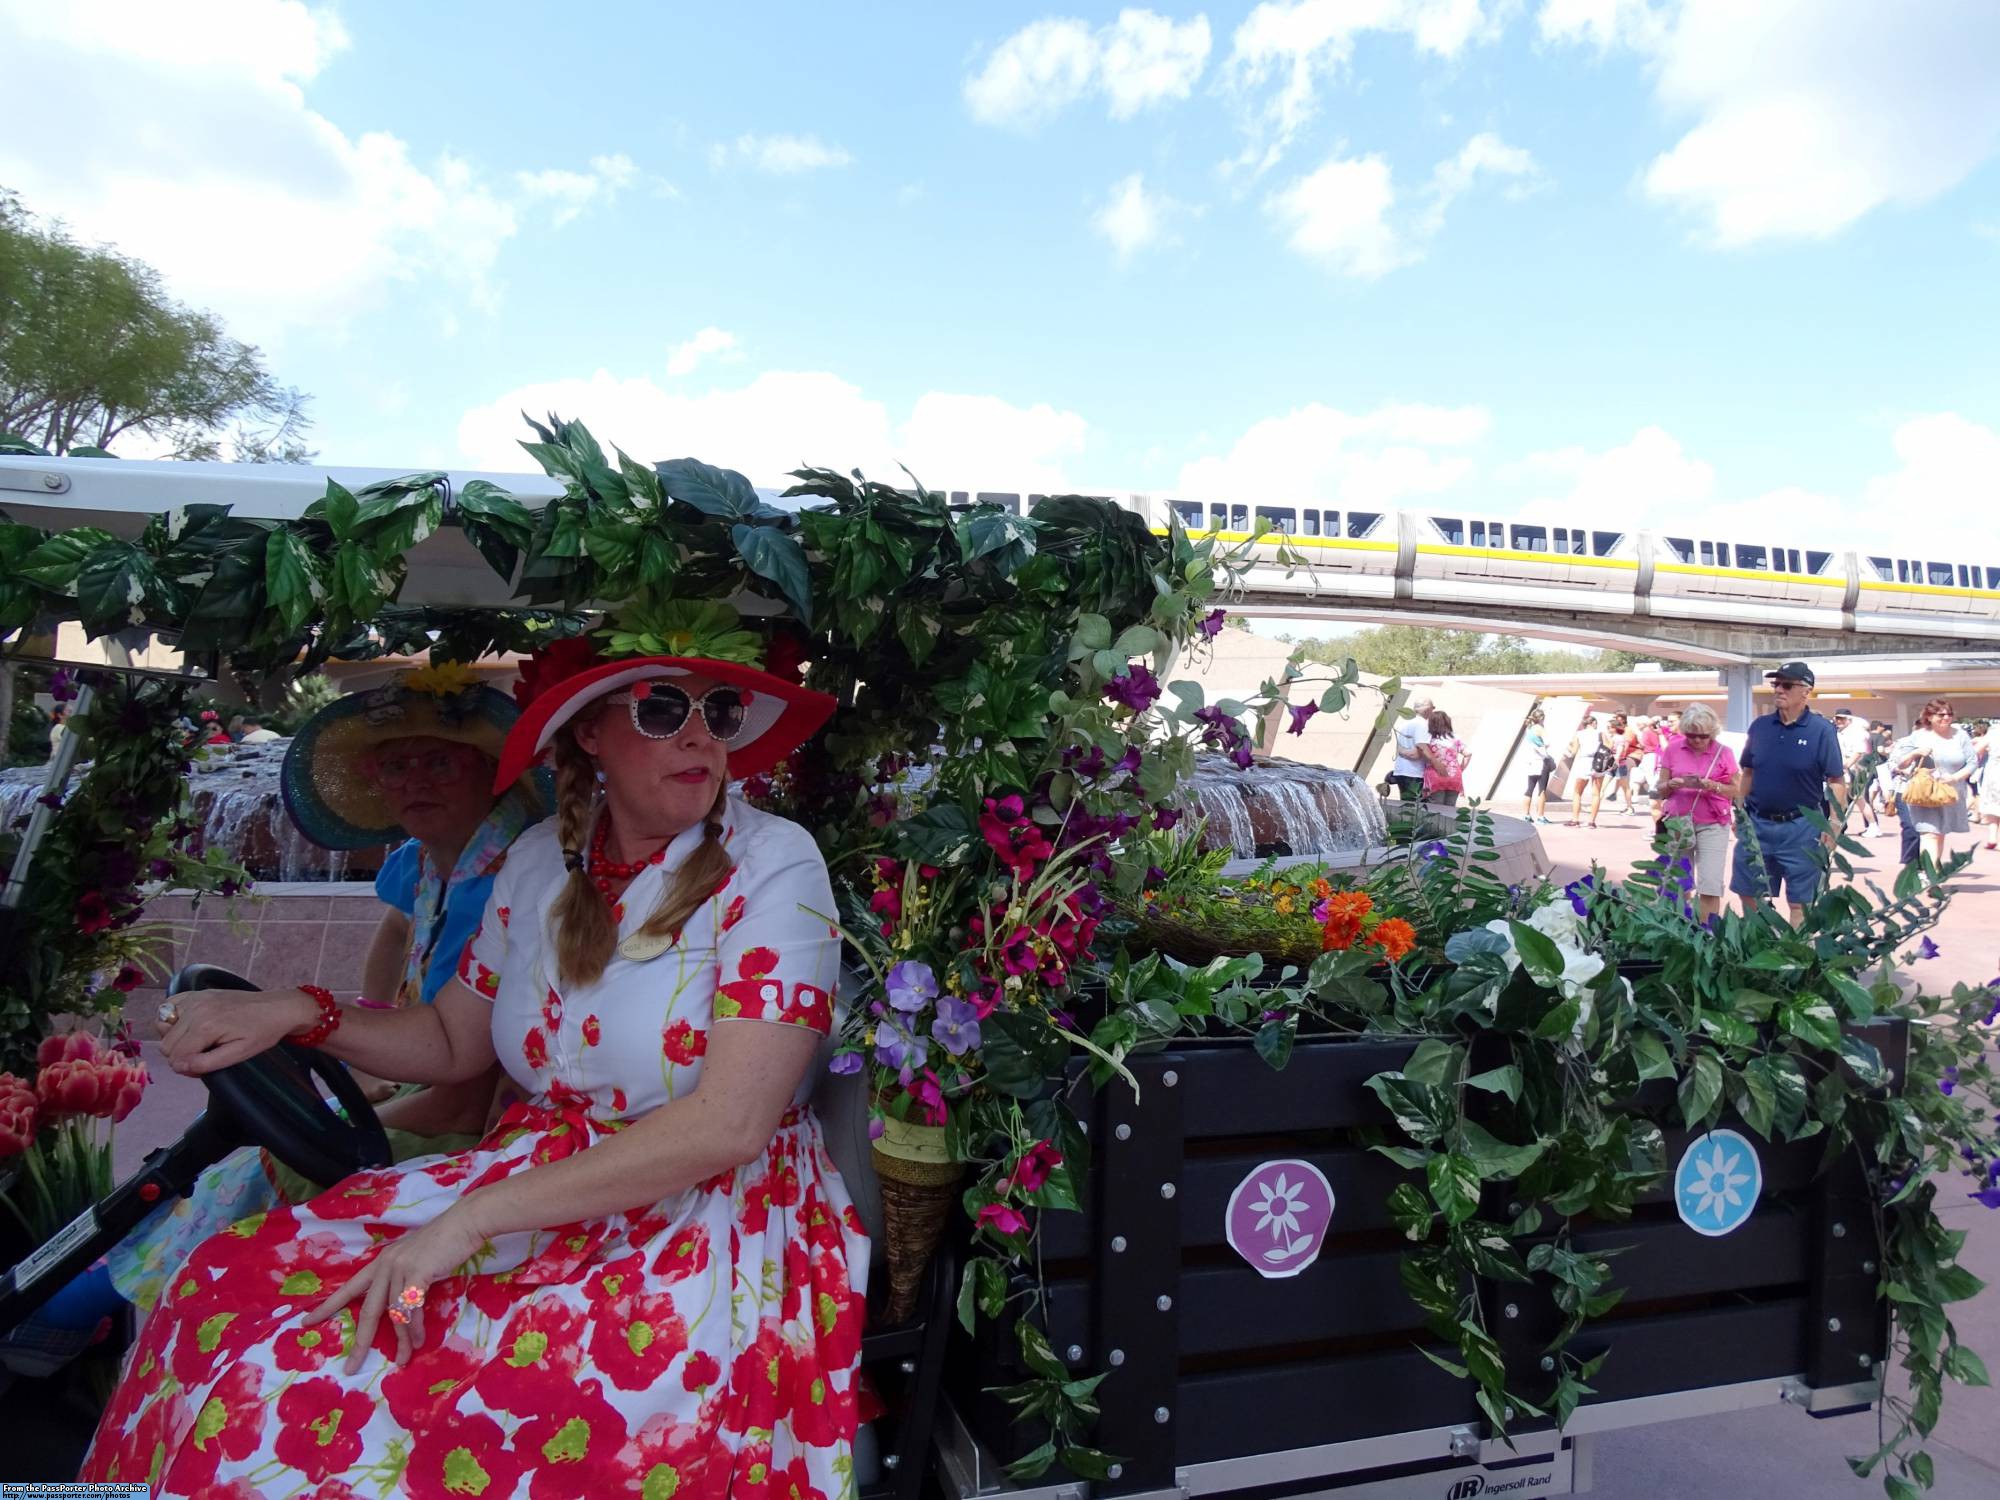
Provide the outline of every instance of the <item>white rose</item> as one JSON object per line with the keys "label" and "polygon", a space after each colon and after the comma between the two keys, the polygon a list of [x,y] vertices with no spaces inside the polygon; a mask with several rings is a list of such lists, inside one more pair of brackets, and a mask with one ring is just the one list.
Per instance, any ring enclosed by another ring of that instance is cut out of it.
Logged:
{"label": "white rose", "polygon": [[1527,925],[1564,947],[1580,947],[1582,940],[1582,921],[1566,899],[1545,905],[1532,914]]}
{"label": "white rose", "polygon": [[1590,999],[1582,989],[1606,967],[1602,957],[1575,948],[1563,947],[1564,968],[1559,983],[1561,992],[1565,998],[1581,998],[1587,1016]]}
{"label": "white rose", "polygon": [[1507,945],[1503,956],[1510,973],[1519,966],[1520,960],[1513,938],[1511,923],[1505,919],[1497,919],[1486,923],[1484,929],[1499,936]]}

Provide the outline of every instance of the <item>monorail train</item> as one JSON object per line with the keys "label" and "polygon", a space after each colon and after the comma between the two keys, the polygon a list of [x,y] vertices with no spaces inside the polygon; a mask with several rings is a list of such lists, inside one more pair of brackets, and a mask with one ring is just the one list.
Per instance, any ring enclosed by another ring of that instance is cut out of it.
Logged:
{"label": "monorail train", "polygon": [[[1256,517],[1265,518],[1304,565],[1285,573],[1274,538],[1258,549],[1272,564],[1255,568],[1249,583],[1258,593],[1518,605],[1527,607],[1896,634],[1953,634],[2000,641],[2000,567],[1810,547],[1769,537],[1763,542],[1512,520],[1487,515],[1185,500],[1128,492],[1106,496],[1144,516],[1155,531],[1165,533],[1170,512],[1193,534],[1228,542],[1247,541]],[[1022,507],[1023,496],[974,491],[952,496]]]}

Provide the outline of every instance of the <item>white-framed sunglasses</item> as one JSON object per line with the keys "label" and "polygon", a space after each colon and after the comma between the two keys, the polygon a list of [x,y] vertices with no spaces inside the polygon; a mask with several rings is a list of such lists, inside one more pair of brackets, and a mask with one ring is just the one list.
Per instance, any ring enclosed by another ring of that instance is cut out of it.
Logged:
{"label": "white-framed sunglasses", "polygon": [[655,680],[636,684],[632,689],[608,695],[607,702],[627,704],[633,729],[648,739],[667,739],[678,733],[697,709],[709,736],[720,742],[731,742],[743,731],[747,717],[747,702],[742,689],[728,685],[715,685],[696,699],[671,682]]}

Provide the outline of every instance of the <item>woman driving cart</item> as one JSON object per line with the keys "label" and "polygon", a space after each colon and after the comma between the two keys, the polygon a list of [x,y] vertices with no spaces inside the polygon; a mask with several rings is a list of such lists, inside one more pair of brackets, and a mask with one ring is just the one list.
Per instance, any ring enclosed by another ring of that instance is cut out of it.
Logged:
{"label": "woman driving cart", "polygon": [[459,972],[430,1006],[388,1011],[346,1007],[298,991],[184,996],[161,1045],[178,1071],[206,1074],[293,1038],[388,1079],[460,1083],[499,1062],[527,1096],[473,1149],[354,1175],[300,1207],[281,1206],[204,1242],[178,1272],[135,1346],[81,1477],[149,1482],[160,1492],[308,1493],[329,1482],[433,1493],[840,1495],[848,1486],[868,1246],[806,1102],[818,1042],[829,1031],[838,952],[826,866],[807,831],[728,796],[727,780],[769,769],[822,725],[835,703],[754,666],[759,642],[711,606],[669,608],[673,655],[596,659],[574,641],[527,665],[528,703],[502,754],[499,786],[554,753],[558,816],[523,834],[500,873]]}
{"label": "woman driving cart", "polygon": [[[453,973],[514,838],[547,812],[533,777],[496,792],[493,778],[507,730],[519,716],[518,706],[455,663],[405,673],[394,685],[342,697],[313,716],[294,739],[282,768],[282,787],[288,815],[305,836],[325,848],[349,850],[397,844],[377,875],[376,890],[387,907],[370,947],[363,975],[365,1006],[429,1005]],[[279,1201],[301,1202],[321,1191],[262,1152],[243,1148],[206,1171],[192,1194],[162,1209],[108,1255],[110,1281],[119,1294],[145,1311],[155,1307],[165,1278],[208,1236]],[[488,1121],[498,1068],[479,1078],[404,1092],[377,1110],[397,1161],[475,1144]],[[180,1000],[168,1000],[159,1011],[163,1031],[179,1013]]]}

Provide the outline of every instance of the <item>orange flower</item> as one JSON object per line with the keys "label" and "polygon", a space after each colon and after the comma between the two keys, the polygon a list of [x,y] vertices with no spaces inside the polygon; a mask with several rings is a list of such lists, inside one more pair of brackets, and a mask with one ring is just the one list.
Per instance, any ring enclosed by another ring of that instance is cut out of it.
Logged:
{"label": "orange flower", "polygon": [[1332,888],[1329,881],[1321,877],[1313,880],[1311,884],[1311,893],[1316,900],[1328,900],[1332,894]]}
{"label": "orange flower", "polygon": [[1416,934],[1410,923],[1400,918],[1388,918],[1380,923],[1367,938],[1369,945],[1380,949],[1389,960],[1393,962],[1400,959],[1412,950],[1416,941]]}

